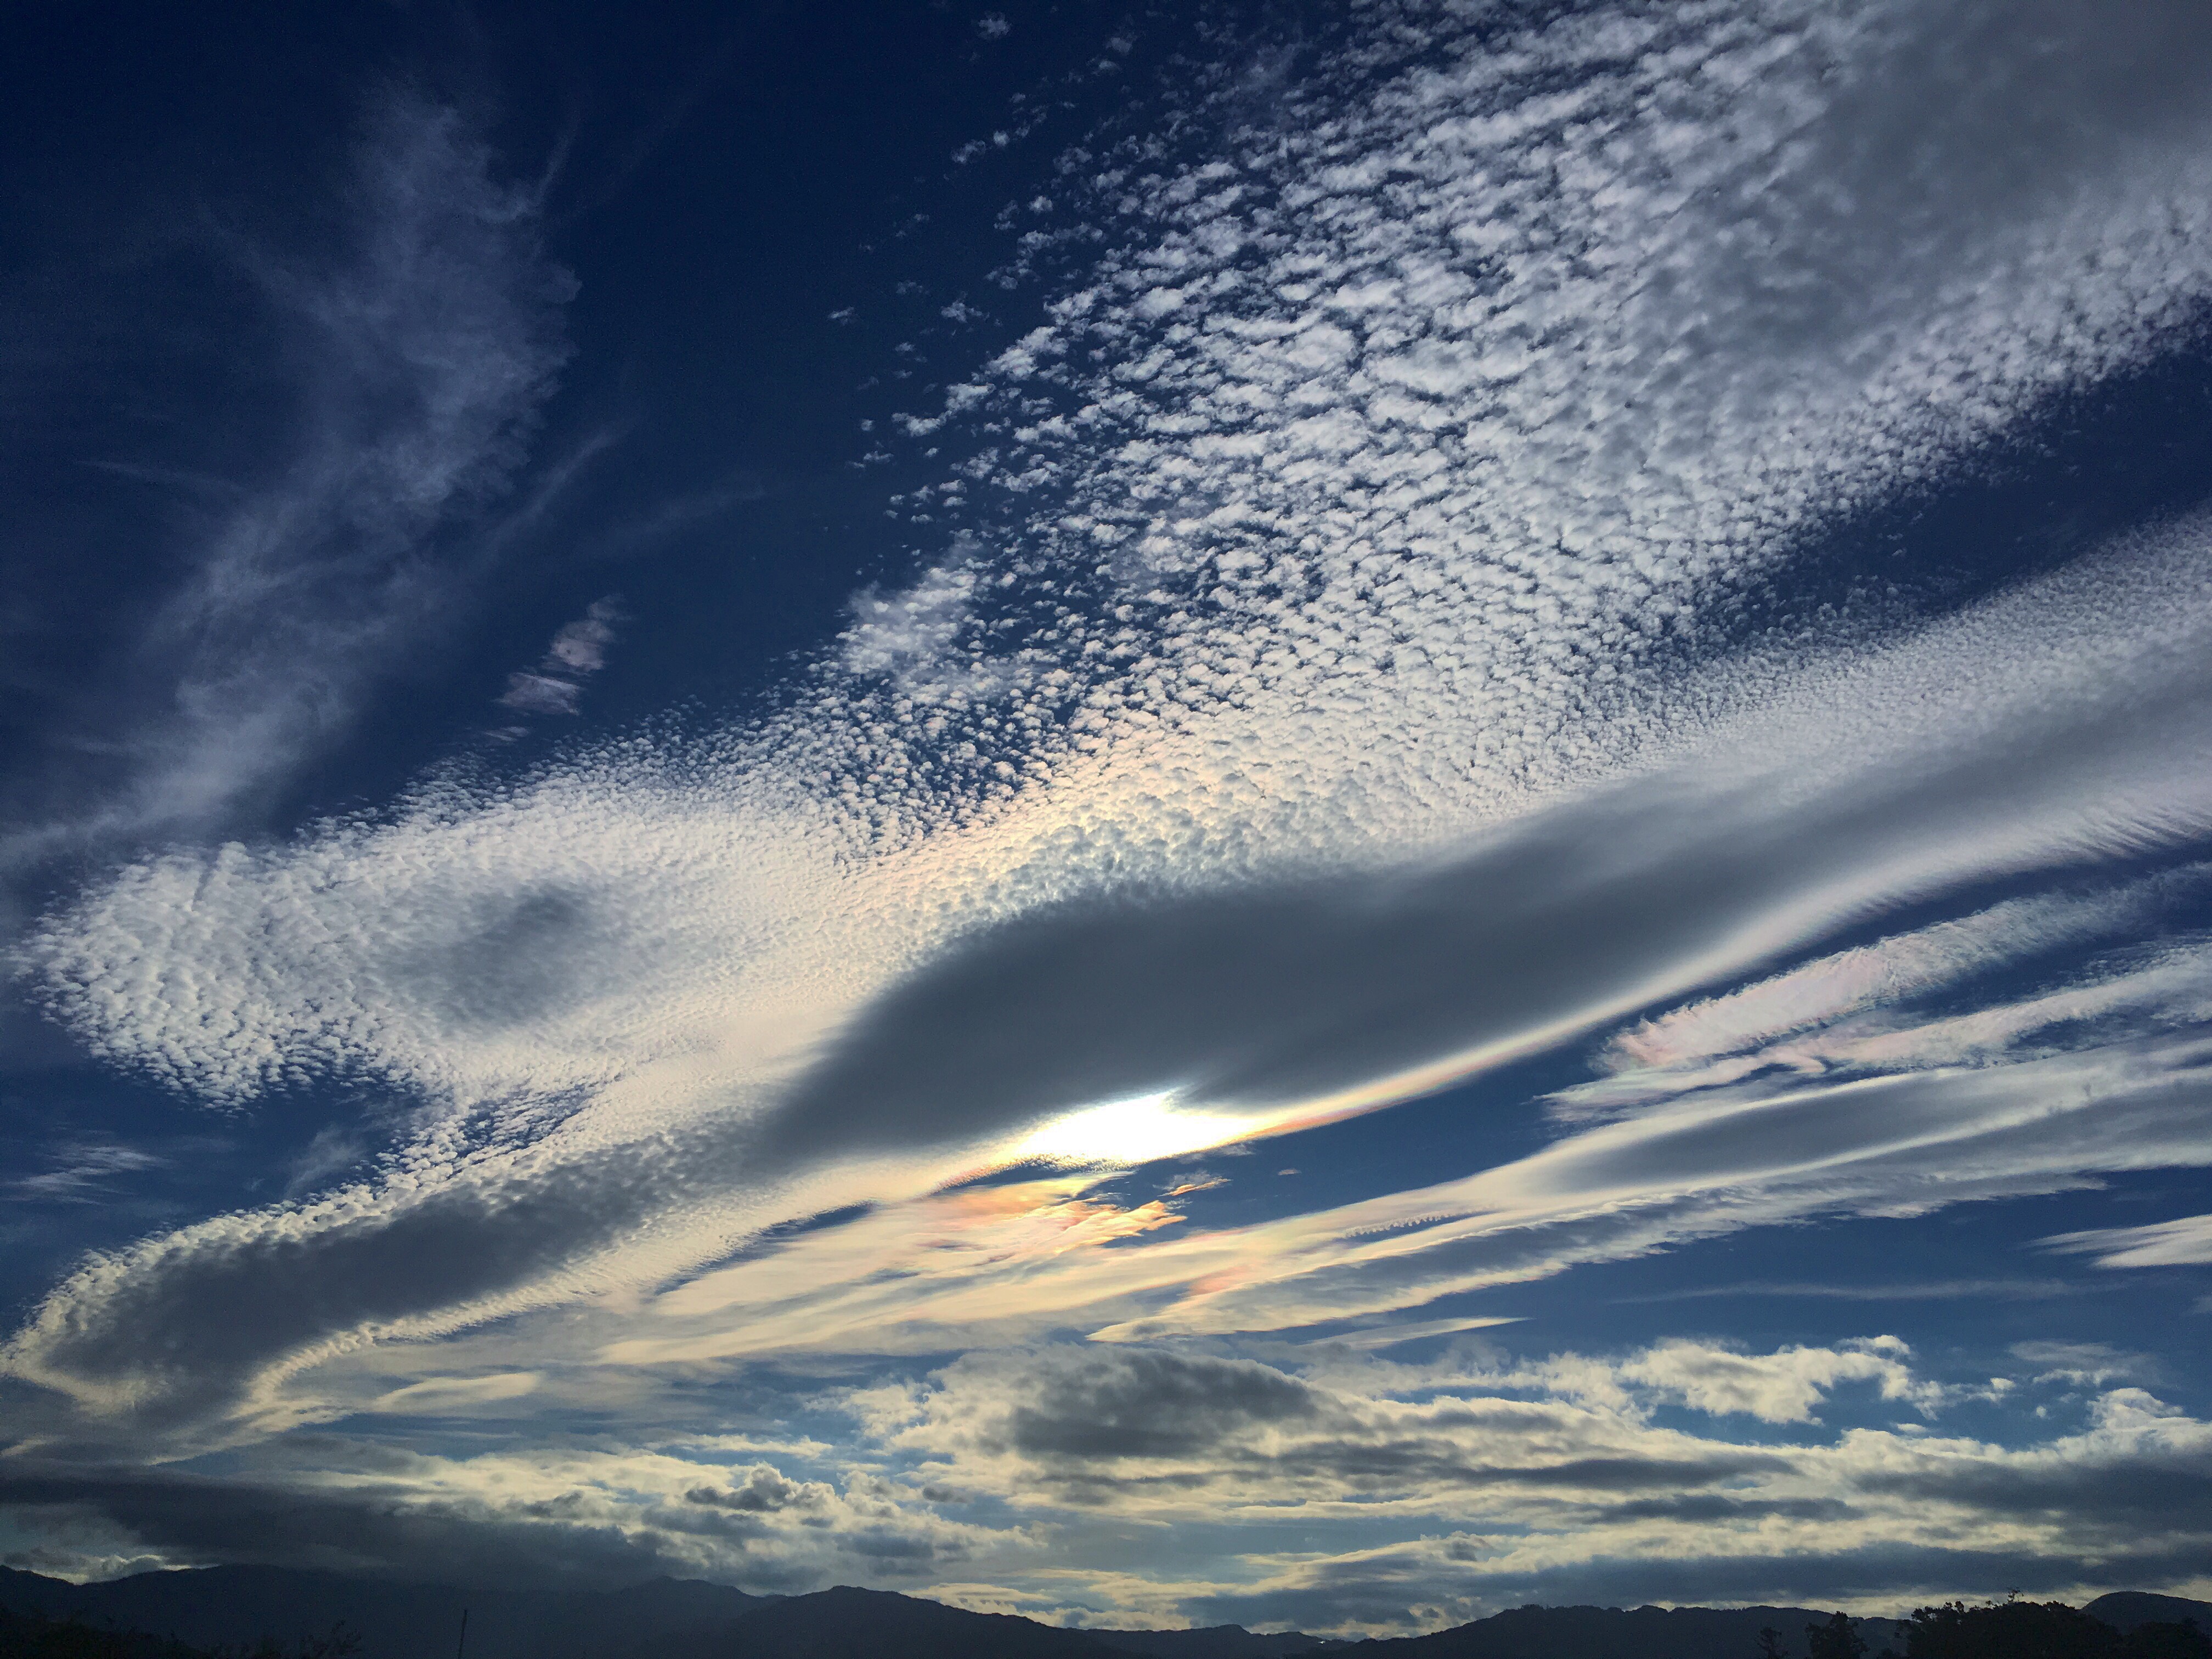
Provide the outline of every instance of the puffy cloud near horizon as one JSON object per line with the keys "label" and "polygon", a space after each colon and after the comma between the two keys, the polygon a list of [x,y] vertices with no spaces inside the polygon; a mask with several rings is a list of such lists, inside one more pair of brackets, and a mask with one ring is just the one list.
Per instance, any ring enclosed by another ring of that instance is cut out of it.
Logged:
{"label": "puffy cloud near horizon", "polygon": [[[1963,8],[1700,4],[1603,9],[1493,35],[1444,7],[1374,5],[1324,64],[1261,88],[1226,70],[1187,92],[1200,155],[1129,138],[1067,163],[1099,247],[1036,328],[912,423],[969,457],[921,502],[960,528],[912,582],[865,593],[774,713],[720,728],[601,738],[492,781],[456,772],[287,842],[147,855],[58,903],[24,953],[33,994],[93,1054],[221,1112],[338,1081],[383,1102],[390,1146],[372,1170],[279,1205],[209,1217],[85,1260],[9,1340],[28,1455],[161,1460],[245,1447],[350,1413],[503,1396],[381,1370],[395,1346],[507,1345],[499,1378],[976,1351],[867,1420],[995,1501],[1180,1513],[1194,1492],[1310,1510],[1369,1476],[1408,1516],[1478,1493],[1525,1534],[1261,1553],[1249,1583],[1182,1587],[1182,1608],[1310,1607],[1328,1628],[1390,1627],[1375,1600],[1448,1559],[1503,1595],[1752,1561],[1774,1583],[1946,1592],[1995,1561],[2063,1583],[2051,1492],[2090,1516],[2100,1571],[2183,1575],[2197,1506],[2152,1551],[2134,1527],[2203,1457],[2203,1425],[2136,1389],[2103,1394],[2087,1428],[2022,1449],[1871,1427],[1814,1448],[1658,1425],[1659,1407],[1792,1431],[1848,1388],[1910,1413],[1951,1398],[1883,1340],[1750,1355],[1684,1340],[1588,1371],[1368,1387],[1176,1345],[1299,1340],[1757,1227],[2068,1190],[2118,1172],[2212,1164],[2202,1039],[2212,961],[2188,924],[2212,818],[2205,522],[2180,516],[1986,593],[1905,592],[1851,576],[1831,539],[2168,349],[2206,304],[2212,40],[2174,6],[2095,25],[2055,4],[1995,24]],[[1590,1071],[1535,1107],[1543,1138],[1479,1167],[1231,1225],[1109,1190],[1110,1173],[1388,1108],[1532,1057],[1584,1052]],[[584,1508],[708,1540],[807,1498],[859,1539],[878,1488],[761,1466],[731,1485],[672,1468]],[[2178,1232],[2057,1241],[2116,1264],[2176,1259]],[[532,1503],[628,1477],[499,1472]],[[882,1536],[938,1537],[898,1492]],[[605,641],[563,630],[569,684]],[[489,1475],[410,1468],[411,1491]]]}
{"label": "puffy cloud near horizon", "polygon": [[[102,1528],[172,1564],[216,1557],[382,1572],[459,1571],[472,1583],[523,1581],[554,1561],[577,1582],[618,1583],[654,1571],[712,1576],[757,1590],[793,1590],[851,1575],[1073,1625],[1245,1620],[1347,1634],[1391,1634],[1544,1599],[1639,1591],[1687,1601],[1726,1581],[1730,1596],[1892,1613],[1954,1582],[2001,1570],[2043,1593],[2190,1577],[2212,1522],[2200,1498],[2212,1430],[2140,1387],[2096,1384],[2085,1395],[2060,1375],[1941,1382],[1894,1336],[1762,1352],[1680,1339],[1622,1353],[1513,1358],[1477,1344],[1412,1365],[1323,1346],[1288,1364],[1194,1348],[1066,1346],[975,1352],[912,1382],[828,1388],[814,1403],[860,1425],[843,1443],[732,1435],[566,1442],[435,1455],[364,1437],[304,1432],[268,1442],[224,1478],[14,1462],[0,1494],[50,1529]],[[1200,1522],[1239,1538],[1234,1577],[1194,1577],[1187,1564],[1086,1565],[1070,1559],[1069,1546]],[[2003,1444],[1944,1426],[1945,1415],[2018,1394],[2061,1408],[2041,1436]],[[1868,1403],[1901,1422],[1827,1428],[1830,1409]],[[1730,1430],[1748,1418],[1770,1431],[1751,1439]]]}

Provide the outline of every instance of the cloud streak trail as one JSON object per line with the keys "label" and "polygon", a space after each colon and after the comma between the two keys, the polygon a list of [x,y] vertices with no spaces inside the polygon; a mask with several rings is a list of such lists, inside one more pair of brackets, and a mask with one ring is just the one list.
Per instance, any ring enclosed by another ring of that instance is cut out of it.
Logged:
{"label": "cloud streak trail", "polygon": [[375,685],[416,659],[481,575],[481,561],[451,546],[450,532],[505,490],[568,353],[561,313],[575,285],[542,249],[536,199],[496,178],[489,149],[460,112],[402,88],[372,100],[353,151],[343,246],[321,264],[287,260],[234,235],[226,242],[277,321],[297,403],[295,452],[218,520],[188,559],[188,573],[134,641],[133,668],[116,687],[129,729],[109,740],[125,767],[101,800],[76,804],[68,822],[18,827],[5,847],[11,861],[34,860],[82,842],[199,830],[255,802],[346,735]]}

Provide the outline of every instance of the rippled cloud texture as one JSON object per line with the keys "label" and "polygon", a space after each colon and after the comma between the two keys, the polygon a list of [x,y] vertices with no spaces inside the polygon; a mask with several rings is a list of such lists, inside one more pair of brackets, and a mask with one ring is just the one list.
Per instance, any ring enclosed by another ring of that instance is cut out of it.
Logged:
{"label": "rippled cloud texture", "polygon": [[[1404,1631],[1530,1601],[1833,1601],[1886,1613],[1919,1595],[2204,1584],[2209,1409],[2126,1340],[1976,1353],[1893,1308],[1830,1303],[1817,1340],[1676,1302],[1677,1334],[1562,1338],[1542,1315],[1583,1275],[1821,1225],[1843,1255],[1869,1229],[2210,1164],[2212,524],[2167,509],[2054,557],[1948,578],[1889,556],[1878,527],[2195,347],[2212,275],[2212,35],[2189,9],[1686,3],[1528,15],[1443,5],[1362,5],[1338,41],[1176,70],[1147,130],[1109,129],[1063,155],[1049,223],[1007,276],[1043,291],[1040,321],[902,413],[901,441],[954,459],[903,505],[943,551],[909,579],[863,591],[769,714],[587,738],[523,771],[441,770],[390,803],[285,837],[153,849],[64,895],[20,949],[23,990],[90,1055],[218,1115],[268,1111],[320,1088],[368,1101],[385,1151],[287,1201],[211,1212],[84,1258],[14,1331],[2,1496],[90,1562],[250,1556],[410,1570],[679,1571],[786,1590],[858,1579],[1059,1619]],[[434,353],[424,417],[342,478],[303,461],[298,507],[360,526],[339,579],[386,597],[323,662],[342,678],[408,614],[386,548],[493,470],[559,360],[538,320],[490,301]],[[2069,1284],[2212,1261],[2199,1177],[2193,1208],[1988,1248],[1984,1280]],[[607,600],[502,695],[510,710],[570,713],[580,679],[652,626]],[[1463,1140],[1325,1183],[1292,1172],[1440,1101],[1458,1103]],[[561,282],[510,226],[442,244],[475,293]],[[220,672],[224,709],[297,655],[282,629]],[[490,164],[423,114],[391,163]],[[246,552],[223,553],[189,592],[228,595]],[[223,742],[266,727],[257,692]]]}

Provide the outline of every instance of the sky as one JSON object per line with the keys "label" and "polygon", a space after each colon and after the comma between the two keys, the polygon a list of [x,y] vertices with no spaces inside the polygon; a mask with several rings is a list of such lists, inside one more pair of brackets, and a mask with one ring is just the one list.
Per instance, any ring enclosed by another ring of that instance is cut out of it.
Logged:
{"label": "sky", "polygon": [[702,1577],[767,1593],[858,1583],[1058,1623],[1407,1634],[1528,1603],[1813,1604],[1884,1614],[1949,1597],[2212,1587],[2212,24],[2187,0],[1662,0],[657,7],[428,1],[372,8],[19,6],[3,22],[0,710],[0,1562],[79,1579],[232,1560],[492,1584]]}

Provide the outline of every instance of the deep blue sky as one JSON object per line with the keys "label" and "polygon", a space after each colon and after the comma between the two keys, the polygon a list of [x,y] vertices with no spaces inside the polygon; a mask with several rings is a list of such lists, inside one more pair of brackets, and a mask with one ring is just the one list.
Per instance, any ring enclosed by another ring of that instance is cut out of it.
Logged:
{"label": "deep blue sky", "polygon": [[1534,1601],[1815,1601],[1887,1613],[1936,1596],[2212,1587],[2205,1009],[2212,1007],[2204,501],[2212,490],[2212,37],[2190,9],[1844,3],[1475,7],[1379,0],[1353,7],[232,8],[218,16],[24,8],[1,36],[5,563],[0,873],[4,892],[0,1559],[78,1577],[228,1559],[479,1580],[683,1573],[769,1590],[858,1581],[1063,1621],[1409,1631]]}

